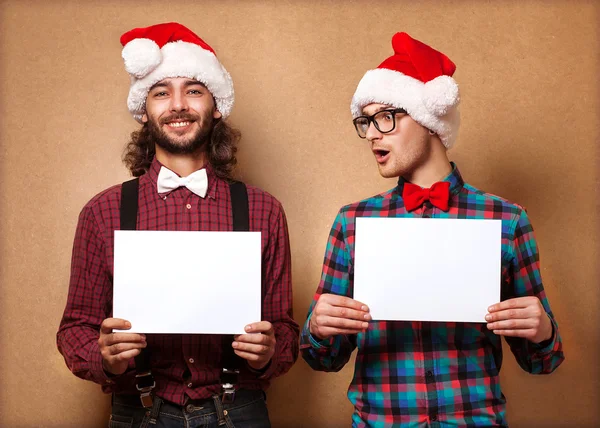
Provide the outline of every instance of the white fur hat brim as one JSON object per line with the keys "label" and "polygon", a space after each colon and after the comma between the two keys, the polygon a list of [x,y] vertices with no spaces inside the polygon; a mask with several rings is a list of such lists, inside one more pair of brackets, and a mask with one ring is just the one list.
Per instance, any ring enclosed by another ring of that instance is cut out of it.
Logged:
{"label": "white fur hat brim", "polygon": [[230,75],[212,52],[205,49],[196,44],[182,41],[171,42],[164,45],[159,53],[153,52],[152,62],[142,55],[136,55],[137,51],[128,45],[137,41],[133,40],[124,47],[123,56],[127,69],[131,76],[131,84],[127,102],[129,110],[136,120],[141,123],[149,90],[156,83],[166,78],[185,77],[196,80],[204,84],[214,97],[217,108],[223,118],[229,117],[234,104],[234,94],[233,83]]}
{"label": "white fur hat brim", "polygon": [[452,77],[444,75],[438,77],[426,83],[397,71],[381,68],[368,71],[360,81],[351,102],[351,110],[353,118],[360,116],[364,107],[372,103],[379,103],[405,109],[416,122],[436,133],[446,148],[450,149],[456,141],[460,120],[458,106],[460,99],[458,86]]}

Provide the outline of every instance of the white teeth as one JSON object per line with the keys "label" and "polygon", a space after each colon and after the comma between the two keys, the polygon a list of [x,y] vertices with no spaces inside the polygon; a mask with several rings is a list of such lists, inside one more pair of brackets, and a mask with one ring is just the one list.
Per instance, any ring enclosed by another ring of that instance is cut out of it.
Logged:
{"label": "white teeth", "polygon": [[189,122],[174,122],[167,124],[171,127],[182,127],[187,126],[191,123]]}

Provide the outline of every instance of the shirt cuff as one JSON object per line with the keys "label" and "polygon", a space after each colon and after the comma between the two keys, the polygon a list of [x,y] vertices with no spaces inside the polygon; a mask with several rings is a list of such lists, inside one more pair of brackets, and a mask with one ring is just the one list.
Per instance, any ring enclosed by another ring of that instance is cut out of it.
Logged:
{"label": "shirt cuff", "polygon": [[333,344],[334,337],[331,337],[327,339],[319,340],[308,331],[308,335],[309,341],[312,347],[316,349],[330,349]]}

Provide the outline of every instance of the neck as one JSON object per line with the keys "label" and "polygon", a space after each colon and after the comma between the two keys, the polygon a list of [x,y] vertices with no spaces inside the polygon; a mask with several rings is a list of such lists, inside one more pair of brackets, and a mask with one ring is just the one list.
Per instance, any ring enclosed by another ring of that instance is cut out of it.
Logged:
{"label": "neck", "polygon": [[180,176],[185,177],[206,166],[207,158],[205,151],[200,151],[188,154],[175,154],[167,152],[156,145],[156,159],[163,165]]}
{"label": "neck", "polygon": [[452,166],[449,161],[445,147],[441,143],[438,145],[434,145],[431,155],[427,161],[417,167],[409,173],[403,175],[404,179],[423,188],[428,188],[436,182],[441,180],[452,172]]}

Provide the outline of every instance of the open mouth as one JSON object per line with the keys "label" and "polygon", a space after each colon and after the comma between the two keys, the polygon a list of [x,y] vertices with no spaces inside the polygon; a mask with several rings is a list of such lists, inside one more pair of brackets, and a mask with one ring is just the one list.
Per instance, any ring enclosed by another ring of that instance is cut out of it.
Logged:
{"label": "open mouth", "polygon": [[390,152],[386,150],[380,149],[375,149],[377,150],[373,150],[373,152],[378,163],[384,163],[389,157]]}

